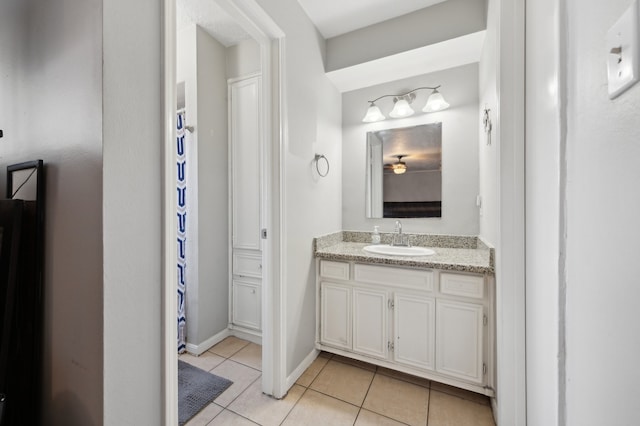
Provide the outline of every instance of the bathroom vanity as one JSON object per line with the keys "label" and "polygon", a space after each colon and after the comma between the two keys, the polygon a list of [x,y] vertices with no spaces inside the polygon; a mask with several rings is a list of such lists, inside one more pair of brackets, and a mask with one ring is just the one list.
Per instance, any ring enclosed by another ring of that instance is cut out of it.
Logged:
{"label": "bathroom vanity", "polygon": [[[493,268],[493,251],[475,237],[458,237],[413,235],[414,244],[431,248],[435,253],[428,256],[402,256],[374,254],[364,250],[369,233],[341,232],[315,240],[317,304],[316,348],[480,393],[494,397],[494,306],[495,292]],[[383,235],[383,242],[389,239],[389,235]]]}

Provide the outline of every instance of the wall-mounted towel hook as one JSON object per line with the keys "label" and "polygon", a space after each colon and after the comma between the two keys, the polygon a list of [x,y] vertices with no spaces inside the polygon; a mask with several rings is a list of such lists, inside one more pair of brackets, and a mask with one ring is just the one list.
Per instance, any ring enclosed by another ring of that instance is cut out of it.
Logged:
{"label": "wall-mounted towel hook", "polygon": [[[327,158],[324,155],[316,153],[314,158],[316,169],[318,173],[318,175],[322,177],[326,177],[328,175],[330,168],[329,162]],[[320,168],[319,163],[322,158],[326,164],[326,170],[323,174],[320,170]]]}
{"label": "wall-mounted towel hook", "polygon": [[486,106],[485,106],[483,114],[483,122],[484,130],[487,136],[486,143],[487,145],[491,145],[491,141],[492,123],[490,113],[491,109],[490,109]]}
{"label": "wall-mounted towel hook", "polygon": [[195,129],[194,130],[194,126],[187,125],[186,124],[185,129],[191,133],[193,133]]}

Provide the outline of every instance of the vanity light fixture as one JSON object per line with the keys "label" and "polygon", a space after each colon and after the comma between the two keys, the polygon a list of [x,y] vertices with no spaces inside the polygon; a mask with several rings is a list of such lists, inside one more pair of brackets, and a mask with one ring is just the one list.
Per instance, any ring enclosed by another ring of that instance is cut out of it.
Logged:
{"label": "vanity light fixture", "polygon": [[415,112],[410,104],[415,100],[416,96],[415,92],[421,90],[432,90],[427,102],[422,111],[429,113],[443,110],[449,107],[449,103],[445,101],[442,95],[438,90],[439,86],[433,87],[420,87],[399,95],[383,95],[372,101],[368,101],[370,105],[362,121],[365,122],[375,122],[384,120],[386,118],[382,113],[380,108],[374,103],[386,97],[393,97],[394,106],[389,116],[393,118],[403,118],[413,115]]}

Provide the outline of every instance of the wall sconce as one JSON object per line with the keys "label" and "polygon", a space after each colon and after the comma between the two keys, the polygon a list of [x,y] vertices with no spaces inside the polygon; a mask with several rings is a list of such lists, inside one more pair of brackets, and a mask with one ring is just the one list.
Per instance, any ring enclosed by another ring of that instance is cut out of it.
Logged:
{"label": "wall sconce", "polygon": [[393,97],[394,106],[389,116],[393,118],[403,118],[413,115],[415,112],[410,104],[415,100],[416,96],[414,92],[421,90],[432,90],[427,102],[422,111],[426,113],[434,112],[443,110],[449,107],[449,105],[438,90],[439,86],[434,87],[421,87],[399,95],[384,95],[379,97],[372,101],[368,101],[370,105],[362,121],[365,122],[375,122],[384,120],[386,118],[382,113],[380,108],[374,103],[386,97]]}

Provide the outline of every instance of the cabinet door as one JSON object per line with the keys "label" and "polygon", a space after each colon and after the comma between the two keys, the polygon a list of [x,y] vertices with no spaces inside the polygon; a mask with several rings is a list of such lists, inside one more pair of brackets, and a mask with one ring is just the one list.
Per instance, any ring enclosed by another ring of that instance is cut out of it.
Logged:
{"label": "cabinet door", "polygon": [[436,371],[475,383],[482,383],[483,379],[483,305],[441,300],[438,300],[436,306],[436,322],[437,326],[436,335]]}
{"label": "cabinet door", "polygon": [[435,302],[433,298],[400,293],[396,293],[394,297],[394,334],[395,338],[394,349],[394,358],[396,362],[423,369],[434,370],[435,336]]}
{"label": "cabinet door", "polygon": [[323,282],[321,285],[321,308],[320,339],[323,344],[345,349],[351,350],[351,288],[347,286]]}
{"label": "cabinet door", "polygon": [[384,291],[354,288],[353,292],[354,302],[354,321],[353,344],[353,351],[370,356],[380,358],[387,358],[388,351],[387,320],[388,307],[387,303],[388,299],[388,293]]}
{"label": "cabinet door", "polygon": [[233,302],[232,311],[232,320],[234,325],[240,326],[257,330],[261,330],[261,285],[257,283],[237,280],[233,280],[232,286],[233,290],[232,298]]}
{"label": "cabinet door", "polygon": [[260,98],[260,77],[254,77],[229,84],[229,118],[230,122],[229,135],[231,155],[232,221],[233,248],[260,250],[260,213],[260,174],[261,170],[260,157],[261,148]]}

